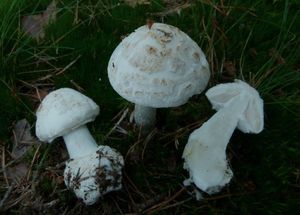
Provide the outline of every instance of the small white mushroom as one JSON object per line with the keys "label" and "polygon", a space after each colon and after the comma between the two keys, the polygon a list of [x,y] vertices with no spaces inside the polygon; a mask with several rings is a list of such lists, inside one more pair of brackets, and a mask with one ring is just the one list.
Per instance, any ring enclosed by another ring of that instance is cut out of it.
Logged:
{"label": "small white mushroom", "polygon": [[62,88],[48,94],[44,99],[37,110],[36,133],[37,137],[42,141],[51,142],[57,137],[62,136],[65,142],[70,158],[66,163],[66,167],[64,173],[64,178],[66,186],[70,189],[74,191],[77,197],[82,199],[85,204],[89,205],[93,204],[104,194],[121,188],[122,170],[124,163],[122,155],[108,146],[98,146],[85,124],[94,120],[99,113],[99,108],[97,104],[89,98],[78,92],[72,89],[66,88]]}
{"label": "small white mushroom", "polygon": [[183,154],[184,161],[184,168],[189,171],[190,178],[184,181],[185,186],[194,183],[200,189],[207,193],[212,194],[220,191],[225,185],[229,183],[233,175],[233,173],[229,166],[229,163],[226,157],[226,147],[236,127],[240,130],[247,133],[258,133],[262,131],[264,123],[263,116],[263,101],[256,90],[243,81],[237,80],[234,83],[222,84],[216,86],[208,90],[206,94],[207,97],[217,112],[206,122],[199,128],[192,132],[185,147]]}
{"label": "small white mushroom", "polygon": [[135,104],[134,118],[137,125],[146,128],[153,127],[155,123],[156,112],[156,108],[173,107],[184,104],[193,95],[201,93],[205,88],[208,82],[210,75],[209,67],[204,54],[198,45],[186,34],[177,28],[170,25],[159,23],[154,23],[151,27],[147,25],[138,28],[121,42],[114,51],[109,61],[108,68],[108,76],[111,84],[115,91],[124,98]]}

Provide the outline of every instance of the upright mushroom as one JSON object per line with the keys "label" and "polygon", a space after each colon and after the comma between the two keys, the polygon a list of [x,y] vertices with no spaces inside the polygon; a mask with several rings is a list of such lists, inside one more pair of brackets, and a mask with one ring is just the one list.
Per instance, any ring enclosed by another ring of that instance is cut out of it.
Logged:
{"label": "upright mushroom", "polygon": [[208,90],[206,94],[207,97],[217,112],[205,123],[199,128],[192,132],[185,147],[183,154],[184,161],[184,168],[189,171],[190,178],[185,181],[186,186],[192,182],[200,189],[207,193],[212,194],[218,192],[229,182],[233,175],[233,173],[226,158],[226,147],[236,127],[240,130],[246,133],[258,133],[262,131],[264,123],[263,116],[263,101],[256,90],[243,81],[237,80],[234,83],[222,84],[216,86]]}
{"label": "upright mushroom", "polygon": [[62,88],[48,94],[41,103],[37,111],[36,132],[37,137],[42,141],[51,142],[57,137],[62,136],[65,142],[70,158],[66,163],[66,167],[64,173],[64,178],[66,186],[74,191],[77,197],[82,199],[85,204],[89,205],[94,203],[104,194],[121,188],[122,169],[124,162],[122,155],[114,149],[102,145],[98,146],[85,124],[94,120],[99,113],[99,108],[97,104],[89,98],[78,92],[72,89],[66,88]]}
{"label": "upright mushroom", "polygon": [[204,54],[197,44],[186,34],[177,28],[170,25],[159,23],[155,23],[150,26],[145,25],[138,28],[121,42],[114,51],[109,61],[108,68],[108,76],[111,84],[115,91],[124,98],[135,103],[134,117],[137,125],[146,128],[154,127],[156,114],[156,108],[173,107],[184,104],[191,96],[201,93],[205,88],[208,82],[210,75],[209,67]]}

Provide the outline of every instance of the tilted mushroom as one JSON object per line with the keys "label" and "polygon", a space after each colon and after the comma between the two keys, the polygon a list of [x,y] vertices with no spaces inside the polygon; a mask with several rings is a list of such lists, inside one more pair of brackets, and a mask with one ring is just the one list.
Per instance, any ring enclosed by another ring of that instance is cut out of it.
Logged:
{"label": "tilted mushroom", "polygon": [[114,149],[102,145],[98,146],[85,124],[94,120],[99,113],[99,108],[97,104],[89,98],[78,92],[69,88],[62,88],[52,92],[46,96],[40,105],[37,111],[36,132],[37,137],[42,141],[51,142],[57,137],[62,136],[65,142],[70,158],[66,163],[66,167],[64,173],[64,178],[66,186],[74,191],[77,197],[82,199],[85,204],[89,205],[93,204],[104,194],[121,188],[122,170],[124,163],[122,155]]}
{"label": "tilted mushroom", "polygon": [[263,114],[263,101],[256,90],[243,81],[237,80],[234,83],[222,84],[216,86],[208,90],[206,94],[207,97],[217,112],[206,122],[199,128],[192,132],[185,147],[183,154],[184,161],[184,168],[189,171],[190,178],[185,180],[184,184],[188,185],[193,182],[197,187],[207,193],[212,194],[220,191],[231,180],[233,173],[229,166],[229,163],[226,157],[226,147],[236,127],[240,130],[246,133],[258,133],[262,131],[264,123]]}
{"label": "tilted mushroom", "polygon": [[134,118],[137,125],[146,128],[154,127],[156,114],[156,108],[173,107],[184,104],[193,95],[201,93],[205,88],[208,82],[210,75],[209,66],[204,54],[197,44],[186,34],[177,28],[170,25],[159,23],[155,23],[150,26],[146,25],[138,28],[121,42],[114,51],[109,61],[108,68],[108,76],[111,84],[115,91],[124,98],[135,104]]}

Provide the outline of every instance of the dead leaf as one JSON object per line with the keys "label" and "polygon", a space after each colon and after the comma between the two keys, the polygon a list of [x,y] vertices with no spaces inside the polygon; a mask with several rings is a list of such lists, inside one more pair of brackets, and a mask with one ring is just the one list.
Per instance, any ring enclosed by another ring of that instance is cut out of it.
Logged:
{"label": "dead leaf", "polygon": [[151,1],[149,0],[124,0],[124,3],[130,6],[130,7],[134,7],[133,8],[137,6],[138,5],[147,5],[151,4]]}
{"label": "dead leaf", "polygon": [[234,77],[236,74],[236,68],[234,62],[230,61],[225,61],[224,64],[224,69],[225,69],[224,73],[229,76]]}
{"label": "dead leaf", "polygon": [[34,15],[26,16],[22,18],[22,26],[24,29],[26,34],[30,35],[33,39],[34,38],[39,41],[39,40],[44,38],[45,36],[45,32],[43,31],[42,22],[42,15],[38,14],[39,15]]}
{"label": "dead leaf", "polygon": [[56,179],[56,183],[59,184],[63,184],[64,182],[64,177],[62,176],[57,176]]}
{"label": "dead leaf", "polygon": [[28,171],[28,165],[26,163],[22,162],[19,163],[11,167],[7,167],[6,172],[8,179],[9,179],[15,183],[18,184],[26,175]]}
{"label": "dead leaf", "polygon": [[43,18],[45,25],[49,24],[50,22],[54,22],[56,20],[57,10],[57,5],[55,0],[53,0],[48,6],[44,13],[43,14]]}
{"label": "dead leaf", "polygon": [[236,75],[237,71],[236,66],[235,68],[235,63],[233,61],[227,60],[226,60],[223,65],[223,70],[221,75],[221,79],[224,81],[233,81]]}
{"label": "dead leaf", "polygon": [[30,125],[26,119],[21,119],[23,120],[20,120],[15,124],[13,132],[13,138],[12,136],[13,142],[13,151],[12,149],[11,156],[15,159],[17,159],[23,156],[28,150],[32,148],[33,144],[39,143],[36,138],[31,135],[30,128],[31,127]]}
{"label": "dead leaf", "polygon": [[53,0],[48,6],[44,12],[40,14],[25,16],[21,19],[22,26],[26,34],[27,34],[38,41],[38,42],[43,39],[44,39],[45,35],[45,33],[44,28],[50,23],[55,21],[57,12],[56,2],[57,1]]}
{"label": "dead leaf", "polygon": [[41,102],[49,93],[49,89],[44,88],[46,89],[38,89],[37,87],[36,92],[36,98]]}

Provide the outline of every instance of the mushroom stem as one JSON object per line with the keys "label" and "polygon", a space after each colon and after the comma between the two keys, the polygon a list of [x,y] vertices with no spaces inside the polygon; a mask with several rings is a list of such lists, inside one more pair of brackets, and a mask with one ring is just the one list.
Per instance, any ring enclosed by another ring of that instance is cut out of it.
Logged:
{"label": "mushroom stem", "polygon": [[86,156],[96,151],[98,146],[85,124],[82,126],[73,130],[67,134],[63,135],[63,138],[65,142],[67,149],[71,159]]}
{"label": "mushroom stem", "polygon": [[235,129],[241,116],[247,107],[248,101],[249,100],[243,93],[230,102],[225,107],[221,109],[215,114],[205,123],[191,134],[183,153],[183,157],[185,160],[184,168],[188,170],[190,174],[190,178],[184,183],[194,182],[198,188],[210,194],[218,192],[219,190],[229,182],[233,174],[228,164],[226,157],[226,148],[231,136]]}
{"label": "mushroom stem", "polygon": [[143,130],[147,130],[152,128],[155,126],[156,118],[156,108],[149,107],[136,104],[135,103],[134,117],[135,121],[138,126],[143,128]]}

